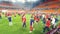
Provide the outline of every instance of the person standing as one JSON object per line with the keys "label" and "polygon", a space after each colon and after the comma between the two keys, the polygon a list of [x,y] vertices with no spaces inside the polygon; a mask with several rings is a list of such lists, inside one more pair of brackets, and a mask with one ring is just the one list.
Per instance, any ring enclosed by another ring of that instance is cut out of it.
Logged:
{"label": "person standing", "polygon": [[49,31],[50,29],[50,24],[51,22],[49,18],[46,20],[45,28],[44,26],[43,31],[44,33],[46,29],[47,30]]}
{"label": "person standing", "polygon": [[9,27],[10,26],[14,25],[12,23],[12,15],[9,11],[7,14],[7,15],[9,23]]}
{"label": "person standing", "polygon": [[26,17],[24,13],[22,17],[23,27],[26,27]]}

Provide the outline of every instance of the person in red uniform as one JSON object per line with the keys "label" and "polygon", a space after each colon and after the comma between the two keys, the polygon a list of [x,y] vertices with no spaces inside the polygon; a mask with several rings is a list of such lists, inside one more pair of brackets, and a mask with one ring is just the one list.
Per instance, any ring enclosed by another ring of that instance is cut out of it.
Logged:
{"label": "person in red uniform", "polygon": [[39,18],[38,14],[34,16],[34,20],[38,23],[40,19]]}
{"label": "person in red uniform", "polygon": [[9,23],[9,26],[12,26],[12,19],[11,15],[13,15],[9,12],[8,11],[7,15]]}
{"label": "person in red uniform", "polygon": [[39,21],[39,17],[37,16],[36,21],[38,24]]}
{"label": "person in red uniform", "polygon": [[52,30],[49,31],[45,34],[60,34],[60,22],[57,27],[52,29]]}
{"label": "person in red uniform", "polygon": [[51,22],[49,17],[46,22],[45,26],[43,30],[44,33],[46,29],[47,30],[49,31],[50,29],[50,24]]}
{"label": "person in red uniform", "polygon": [[25,13],[22,17],[23,27],[26,27],[26,18]]}

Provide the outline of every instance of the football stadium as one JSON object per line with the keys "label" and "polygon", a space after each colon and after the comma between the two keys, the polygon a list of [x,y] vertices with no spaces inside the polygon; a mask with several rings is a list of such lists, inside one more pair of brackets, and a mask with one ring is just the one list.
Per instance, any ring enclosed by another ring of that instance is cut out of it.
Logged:
{"label": "football stadium", "polygon": [[60,0],[0,0],[0,34],[60,34]]}

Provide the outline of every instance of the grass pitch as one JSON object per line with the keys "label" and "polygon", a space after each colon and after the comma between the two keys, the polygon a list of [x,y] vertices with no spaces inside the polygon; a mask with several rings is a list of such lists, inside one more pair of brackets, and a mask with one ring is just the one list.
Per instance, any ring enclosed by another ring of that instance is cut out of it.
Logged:
{"label": "grass pitch", "polygon": [[26,26],[28,27],[24,28],[22,27],[22,23],[21,16],[17,15],[16,16],[15,18],[12,14],[12,21],[13,25],[11,26],[9,26],[9,23],[7,17],[6,18],[3,14],[2,19],[0,19],[0,34],[46,34],[42,32],[43,30],[44,25],[40,19],[39,24],[36,24],[35,22],[34,26],[35,30],[31,33],[29,33],[30,29],[30,16],[32,15],[28,14],[27,16],[26,14],[27,21],[26,22]]}

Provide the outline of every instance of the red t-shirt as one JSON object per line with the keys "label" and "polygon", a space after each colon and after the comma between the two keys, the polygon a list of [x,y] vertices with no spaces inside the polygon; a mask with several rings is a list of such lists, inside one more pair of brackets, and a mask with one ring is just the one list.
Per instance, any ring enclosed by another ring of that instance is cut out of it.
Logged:
{"label": "red t-shirt", "polygon": [[38,19],[36,15],[34,18],[34,20],[39,21],[39,17]]}
{"label": "red t-shirt", "polygon": [[37,19],[35,15],[34,18],[35,21]]}
{"label": "red t-shirt", "polygon": [[26,20],[26,17],[23,16],[22,19],[22,20],[25,24]]}
{"label": "red t-shirt", "polygon": [[39,21],[39,18],[37,18],[36,21]]}
{"label": "red t-shirt", "polygon": [[49,27],[50,27],[50,21],[49,19],[46,23],[46,26]]}
{"label": "red t-shirt", "polygon": [[11,16],[10,12],[8,15],[7,13],[7,16]]}

